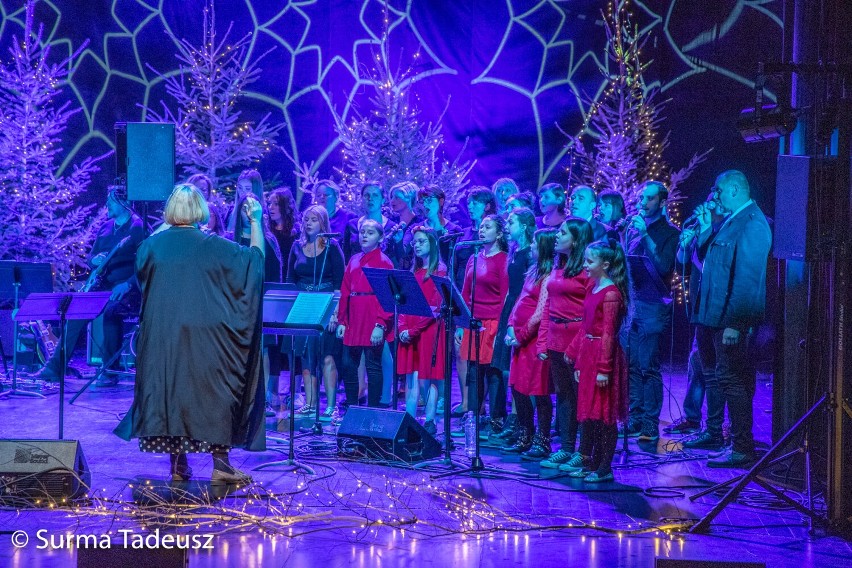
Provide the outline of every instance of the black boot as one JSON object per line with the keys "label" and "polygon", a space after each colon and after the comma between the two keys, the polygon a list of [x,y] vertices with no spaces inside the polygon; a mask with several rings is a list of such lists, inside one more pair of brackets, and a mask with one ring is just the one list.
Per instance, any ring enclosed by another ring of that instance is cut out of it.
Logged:
{"label": "black boot", "polygon": [[500,452],[506,454],[520,454],[530,449],[532,445],[532,439],[529,431],[522,426],[518,426],[517,431],[517,439],[514,444],[506,446],[500,449]]}
{"label": "black boot", "polygon": [[549,435],[540,431],[534,436],[531,448],[527,452],[522,453],[521,458],[528,461],[540,461],[550,456],[552,451],[551,446],[551,440]]}
{"label": "black boot", "polygon": [[518,418],[516,414],[510,414],[507,418],[502,430],[497,433],[492,433],[487,440],[488,446],[499,447],[510,445],[516,441],[518,424]]}

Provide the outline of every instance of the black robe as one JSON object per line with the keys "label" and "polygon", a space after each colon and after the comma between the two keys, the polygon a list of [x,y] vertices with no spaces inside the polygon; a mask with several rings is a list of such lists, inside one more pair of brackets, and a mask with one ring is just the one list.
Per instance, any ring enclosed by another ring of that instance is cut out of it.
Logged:
{"label": "black robe", "polygon": [[182,436],[215,444],[261,451],[265,449],[264,415],[265,405],[261,349],[261,308],[264,262],[261,252],[256,247],[242,247],[228,240],[187,227],[173,227],[147,239],[138,250],[136,264],[137,276],[143,297],[137,351],[137,371],[133,406],[114,433],[125,439],[156,436]]}

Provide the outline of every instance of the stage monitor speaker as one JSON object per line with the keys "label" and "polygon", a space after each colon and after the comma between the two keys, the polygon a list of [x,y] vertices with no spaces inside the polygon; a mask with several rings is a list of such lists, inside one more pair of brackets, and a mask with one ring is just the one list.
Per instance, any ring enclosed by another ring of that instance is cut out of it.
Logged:
{"label": "stage monitor speaker", "polygon": [[766,564],[762,562],[730,561],[706,560],[674,559],[657,557],[655,560],[655,568],[766,568]]}
{"label": "stage monitor speaker", "polygon": [[414,462],[439,457],[441,450],[439,443],[407,412],[353,406],[347,410],[337,434],[337,442],[339,451],[346,454],[351,454],[380,460]]}
{"label": "stage monitor speaker", "polygon": [[[111,547],[93,547],[83,546],[76,548],[77,558],[77,568],[124,568],[130,566],[141,568],[183,568],[189,565],[188,549],[184,548],[141,548],[137,549],[130,546],[125,547],[123,540],[112,541]],[[204,543],[206,539],[202,538],[198,542]],[[182,539],[187,535],[181,535]]]}
{"label": "stage monitor speaker", "polygon": [[175,125],[171,123],[127,123],[126,146],[127,180],[128,200],[133,201],[165,201],[172,192],[175,181]]}
{"label": "stage monitor speaker", "polygon": [[847,230],[839,217],[842,208],[835,207],[838,199],[848,199],[848,192],[838,195],[837,180],[837,158],[779,155],[777,161],[776,198],[773,238],[773,251],[776,259],[807,261],[825,258],[827,250],[836,242],[838,231]]}
{"label": "stage monitor speaker", "polygon": [[82,496],[90,489],[91,477],[80,443],[72,440],[19,440],[0,440],[0,498],[19,498],[27,500],[43,500],[59,503]]}

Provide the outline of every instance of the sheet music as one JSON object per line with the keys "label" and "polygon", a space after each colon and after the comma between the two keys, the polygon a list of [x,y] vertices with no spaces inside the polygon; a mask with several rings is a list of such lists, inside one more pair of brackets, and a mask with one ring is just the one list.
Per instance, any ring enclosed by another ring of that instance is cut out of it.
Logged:
{"label": "sheet music", "polygon": [[334,294],[330,293],[300,293],[296,299],[286,319],[286,325],[309,326],[313,326],[322,325],[323,318],[332,302]]}

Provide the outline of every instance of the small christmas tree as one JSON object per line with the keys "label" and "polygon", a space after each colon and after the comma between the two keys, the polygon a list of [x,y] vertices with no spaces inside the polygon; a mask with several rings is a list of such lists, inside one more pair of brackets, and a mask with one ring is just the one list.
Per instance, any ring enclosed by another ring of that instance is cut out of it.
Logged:
{"label": "small christmas tree", "polygon": [[185,175],[200,173],[208,176],[216,187],[222,187],[222,178],[257,161],[272,148],[276,137],[283,124],[273,125],[268,122],[269,112],[257,124],[239,119],[242,113],[235,108],[247,86],[256,81],[261,72],[258,64],[268,51],[250,61],[245,60],[251,37],[247,35],[235,42],[229,44],[230,26],[220,41],[216,35],[214,6],[211,0],[203,10],[203,36],[201,46],[195,46],[187,40],[175,40],[179,51],[177,57],[182,65],[181,74],[168,76],[158,74],[165,79],[166,92],[177,101],[177,110],[173,111],[162,101],[163,113],[158,113],[149,108],[145,108],[148,120],[159,122],[173,122],[176,126],[176,160]]}
{"label": "small christmas tree", "polygon": [[49,262],[53,264],[56,283],[60,289],[66,289],[76,268],[83,267],[99,223],[91,221],[93,205],[82,207],[75,206],[75,199],[87,190],[92,176],[98,169],[95,158],[86,158],[66,175],[60,175],[58,161],[60,134],[66,129],[69,119],[81,109],[72,109],[70,101],[59,105],[54,101],[78,51],[66,59],[50,64],[50,47],[42,44],[42,27],[33,33],[33,15],[35,0],[29,0],[26,5],[24,33],[22,39],[15,37],[10,49],[11,61],[0,66],[0,194],[0,258],[22,261]]}
{"label": "small christmas tree", "polygon": [[430,184],[440,187],[446,194],[444,212],[449,217],[457,209],[462,190],[468,183],[468,176],[475,162],[461,161],[462,150],[452,162],[439,158],[438,153],[443,143],[441,116],[436,122],[423,125],[419,120],[420,112],[411,101],[411,83],[410,70],[404,73],[395,73],[390,70],[386,32],[379,46],[379,52],[375,57],[376,65],[366,83],[375,91],[369,100],[372,109],[364,115],[358,113],[347,123],[345,118],[335,114],[336,130],[343,147],[343,166],[337,169],[340,178],[342,206],[355,210],[360,200],[356,198],[362,182],[370,180],[378,181],[386,191],[395,184],[404,181],[411,181],[420,187]]}
{"label": "small christmas tree", "polygon": [[[634,213],[639,189],[644,182],[654,180],[665,182],[669,189],[669,215],[675,217],[676,204],[683,198],[677,188],[705,158],[708,152],[694,155],[686,167],[673,172],[662,156],[669,143],[668,134],[661,135],[659,130],[663,119],[661,112],[665,103],[656,101],[658,90],[646,88],[643,75],[649,64],[641,61],[641,48],[647,38],[642,38],[637,27],[631,24],[628,9],[629,0],[611,0],[605,18],[605,28],[608,36],[607,55],[614,68],[602,97],[593,102],[578,135],[569,137],[572,145],[572,162],[569,166],[572,182],[586,184],[597,190],[615,190],[623,195],[629,214]],[[584,133],[590,133],[596,138],[591,149],[585,148],[582,137]]]}

